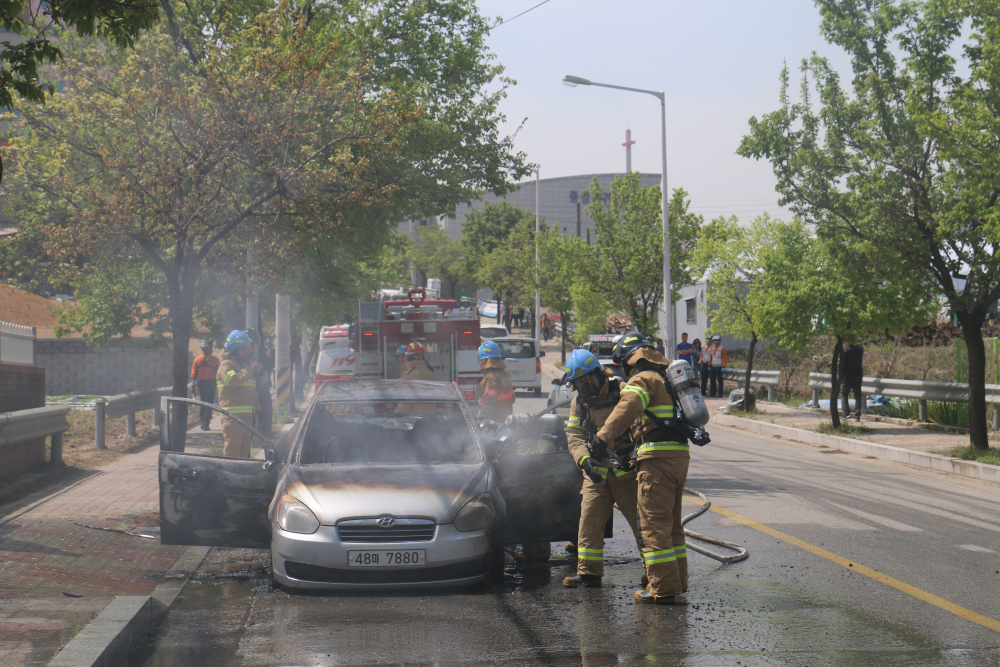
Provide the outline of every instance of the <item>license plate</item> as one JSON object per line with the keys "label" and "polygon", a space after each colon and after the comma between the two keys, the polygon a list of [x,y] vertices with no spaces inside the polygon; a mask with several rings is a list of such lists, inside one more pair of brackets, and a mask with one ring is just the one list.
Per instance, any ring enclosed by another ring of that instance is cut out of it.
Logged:
{"label": "license plate", "polygon": [[422,549],[387,549],[385,550],[349,550],[348,555],[349,566],[362,567],[417,567],[426,565],[426,551]]}

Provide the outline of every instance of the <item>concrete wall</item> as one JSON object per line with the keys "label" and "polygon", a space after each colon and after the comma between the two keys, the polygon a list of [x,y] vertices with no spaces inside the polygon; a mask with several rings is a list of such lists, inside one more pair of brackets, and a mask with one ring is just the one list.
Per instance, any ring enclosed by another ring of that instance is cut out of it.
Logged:
{"label": "concrete wall", "polygon": [[[0,413],[41,407],[45,405],[45,386],[46,376],[44,368],[17,364],[0,364]],[[0,452],[0,477],[7,477],[20,471],[32,468],[44,463],[46,455],[45,438],[40,438],[32,441],[1,447]]]}
{"label": "concrete wall", "polygon": [[[51,396],[69,394],[92,395],[109,395],[172,385],[172,350],[168,348],[147,349],[139,345],[142,339],[127,343],[114,343],[102,349],[80,339],[41,339],[36,342],[36,363],[46,370],[46,394]],[[188,368],[194,360],[189,352]]]}

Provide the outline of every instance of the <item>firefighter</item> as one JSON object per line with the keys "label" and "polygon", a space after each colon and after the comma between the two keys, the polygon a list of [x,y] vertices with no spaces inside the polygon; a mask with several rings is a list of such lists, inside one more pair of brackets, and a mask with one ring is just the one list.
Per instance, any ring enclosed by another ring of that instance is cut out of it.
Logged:
{"label": "firefighter", "polygon": [[[203,353],[194,359],[191,373],[192,391],[202,402],[212,404],[216,399],[216,375],[221,361],[213,354],[214,346],[211,340],[205,339],[199,344]],[[199,415],[201,424],[200,428],[204,431],[210,430],[210,423],[214,411],[205,406],[201,406]]]}
{"label": "firefighter", "polygon": [[[613,467],[607,456],[598,459],[593,456],[587,444],[603,425],[620,398],[620,386],[613,373],[603,367],[590,351],[577,348],[567,358],[567,378],[576,390],[567,424],[568,447],[576,463],[584,472],[580,521],[577,544],[577,575],[563,579],[563,585],[569,587],[600,587],[604,568],[603,551],[605,526],[616,503],[631,528],[638,544],[638,531],[636,523],[637,488],[635,470],[626,472]],[[629,437],[615,443],[617,459],[624,460],[630,457],[633,445]]]}
{"label": "firefighter", "polygon": [[598,432],[596,440],[608,447],[640,420],[639,424],[632,429],[635,449],[638,517],[642,541],[642,556],[649,583],[644,590],[635,591],[634,598],[639,603],[673,604],[676,596],[687,590],[688,574],[684,529],[682,523],[682,497],[690,461],[689,444],[673,422],[675,417],[673,401],[667,388],[665,373],[668,363],[643,334],[634,331],[624,335],[616,344],[612,354],[615,363],[620,364],[629,381],[621,390],[621,398]]}
{"label": "firefighter", "polygon": [[710,397],[723,397],[723,375],[727,362],[727,357],[725,349],[721,342],[721,336],[717,334],[712,337],[710,376]]}
{"label": "firefighter", "polygon": [[490,420],[502,423],[513,413],[514,389],[511,375],[507,370],[498,344],[492,340],[488,340],[479,347],[477,353],[484,376],[476,391],[479,403],[478,421]]}
{"label": "firefighter", "polygon": [[[255,375],[264,369],[257,361],[252,359],[252,342],[244,331],[234,330],[227,337],[220,367],[217,374],[218,404],[247,425],[252,424],[255,413],[259,408]],[[222,429],[224,440],[223,456],[249,459],[251,447],[251,431],[242,424],[229,416],[223,415]]]}
{"label": "firefighter", "polygon": [[[438,381],[437,376],[427,363],[425,356],[426,352],[425,346],[419,342],[412,342],[405,347],[400,376],[400,380],[423,380]],[[401,403],[396,406],[395,412],[416,413],[422,413],[427,412],[432,413],[436,411],[436,403],[411,403],[405,404]]]}
{"label": "firefighter", "polygon": [[[273,403],[271,393],[272,384],[270,374],[262,365],[260,372],[255,372],[256,389],[258,398],[259,408],[257,415],[257,429],[266,435],[271,433],[273,422]],[[251,341],[252,347],[251,357],[259,359],[262,350],[260,346],[261,340],[260,336],[254,328],[249,328],[246,333]]]}

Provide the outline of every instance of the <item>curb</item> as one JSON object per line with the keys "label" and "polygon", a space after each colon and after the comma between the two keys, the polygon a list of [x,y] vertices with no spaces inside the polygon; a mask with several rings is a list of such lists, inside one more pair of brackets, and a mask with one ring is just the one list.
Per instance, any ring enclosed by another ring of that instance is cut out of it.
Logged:
{"label": "curb", "polygon": [[163,620],[169,607],[177,597],[190,576],[200,565],[210,549],[206,547],[189,547],[172,566],[167,578],[157,585],[150,596],[118,596],[92,621],[85,627],[48,663],[50,667],[114,667],[125,663],[138,654],[148,645],[148,639]]}
{"label": "curb", "polygon": [[754,420],[724,415],[716,415],[711,418],[711,423],[768,435],[776,435],[784,438],[809,444],[826,446],[844,451],[903,463],[917,467],[996,483],[1000,483],[1000,466],[993,465],[893,446],[848,438],[823,434],[803,429],[765,423]]}

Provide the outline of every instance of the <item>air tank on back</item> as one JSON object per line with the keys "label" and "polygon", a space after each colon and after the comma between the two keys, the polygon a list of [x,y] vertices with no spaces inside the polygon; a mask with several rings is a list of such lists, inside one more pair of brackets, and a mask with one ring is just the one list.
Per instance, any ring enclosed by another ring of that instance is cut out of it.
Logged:
{"label": "air tank on back", "polygon": [[667,376],[679,400],[683,421],[693,428],[701,428],[709,422],[710,415],[690,364],[687,360],[679,359],[670,364],[667,370]]}

